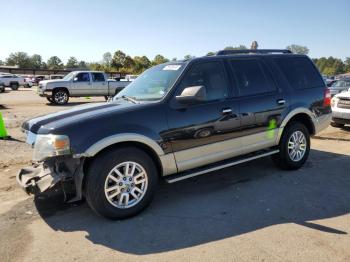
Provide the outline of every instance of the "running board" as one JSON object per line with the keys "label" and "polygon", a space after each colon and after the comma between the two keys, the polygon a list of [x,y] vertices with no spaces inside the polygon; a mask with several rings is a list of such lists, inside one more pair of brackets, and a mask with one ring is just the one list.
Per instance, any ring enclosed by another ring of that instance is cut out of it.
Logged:
{"label": "running board", "polygon": [[231,159],[223,161],[200,168],[200,169],[183,172],[178,174],[172,175],[165,179],[167,183],[173,183],[190,178],[208,173],[214,171],[222,169],[236,165],[253,160],[271,155],[278,153],[279,153],[279,150],[273,150],[269,151],[263,151],[253,155],[251,154],[242,157],[238,157]]}

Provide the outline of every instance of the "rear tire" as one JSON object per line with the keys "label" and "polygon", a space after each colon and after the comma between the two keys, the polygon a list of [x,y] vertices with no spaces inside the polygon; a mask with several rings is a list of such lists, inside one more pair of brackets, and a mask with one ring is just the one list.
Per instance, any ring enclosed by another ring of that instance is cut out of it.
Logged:
{"label": "rear tire", "polygon": [[332,123],[330,124],[332,127],[341,128],[345,126],[345,124],[338,123],[334,122],[330,122]]}
{"label": "rear tire", "polygon": [[141,150],[137,148],[129,147],[125,147],[103,153],[94,159],[87,172],[85,187],[86,200],[90,207],[98,214],[107,218],[114,219],[122,219],[136,215],[146,208],[150,203],[156,190],[158,182],[158,174],[157,169],[151,157]]}
{"label": "rear tire", "polygon": [[279,147],[280,152],[272,156],[272,158],[275,164],[282,169],[287,170],[294,170],[298,169],[303,166],[307,159],[309,154],[310,148],[310,137],[309,132],[305,125],[301,123],[297,122],[293,122],[286,126],[284,131],[280,140]]}
{"label": "rear tire", "polygon": [[11,89],[15,91],[18,90],[19,87],[18,83],[11,83],[10,86]]}
{"label": "rear tire", "polygon": [[69,95],[68,91],[67,91],[63,89],[59,89],[54,91],[53,92],[52,97],[53,103],[57,104],[58,105],[63,105],[68,103],[69,99]]}

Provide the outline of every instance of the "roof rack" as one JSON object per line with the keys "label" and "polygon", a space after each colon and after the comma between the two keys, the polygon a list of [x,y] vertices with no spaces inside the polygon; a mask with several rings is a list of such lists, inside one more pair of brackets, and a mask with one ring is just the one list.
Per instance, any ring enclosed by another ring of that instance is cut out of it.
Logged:
{"label": "roof rack", "polygon": [[277,53],[288,54],[293,53],[289,50],[285,49],[243,49],[241,50],[222,50],[217,52],[216,55],[221,55],[240,54],[252,54],[250,53],[257,54],[268,54]]}

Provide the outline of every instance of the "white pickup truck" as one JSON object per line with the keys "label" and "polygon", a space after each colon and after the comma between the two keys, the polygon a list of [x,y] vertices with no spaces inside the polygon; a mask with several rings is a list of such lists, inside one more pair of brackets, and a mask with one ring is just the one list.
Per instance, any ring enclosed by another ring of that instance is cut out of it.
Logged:
{"label": "white pickup truck", "polygon": [[25,86],[25,81],[24,77],[7,73],[1,73],[0,76],[0,82],[2,82],[5,87],[9,87],[13,90],[17,90],[19,87],[20,86]]}
{"label": "white pickup truck", "polygon": [[116,94],[120,91],[131,82],[129,81],[123,81],[109,80],[105,73],[97,71],[74,71],[65,76],[63,79],[48,80],[40,81],[38,89],[38,94],[43,97],[46,97],[48,101],[55,104],[62,105],[67,103],[70,97],[95,96],[103,96],[107,98]]}

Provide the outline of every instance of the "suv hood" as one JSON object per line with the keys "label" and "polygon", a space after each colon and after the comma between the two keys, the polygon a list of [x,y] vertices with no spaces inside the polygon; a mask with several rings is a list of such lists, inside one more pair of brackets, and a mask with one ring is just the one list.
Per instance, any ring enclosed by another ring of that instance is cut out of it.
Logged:
{"label": "suv hood", "polygon": [[71,109],[58,112],[34,118],[27,121],[22,124],[22,129],[25,131],[29,131],[35,134],[44,134],[55,133],[55,130],[61,127],[67,126],[81,122],[93,118],[99,118],[111,113],[118,113],[124,109],[140,106],[140,104],[134,104],[130,102],[124,101],[120,101],[116,102],[106,103],[107,102],[77,106]]}

